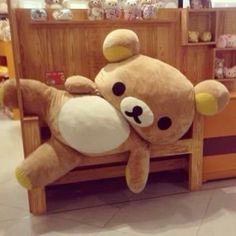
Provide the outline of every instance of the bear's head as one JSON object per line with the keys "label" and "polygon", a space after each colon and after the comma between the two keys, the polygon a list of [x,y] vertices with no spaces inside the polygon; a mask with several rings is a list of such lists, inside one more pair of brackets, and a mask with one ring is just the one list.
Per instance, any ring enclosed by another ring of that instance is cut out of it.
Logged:
{"label": "bear's head", "polygon": [[212,80],[205,81],[200,83],[195,87],[192,84],[182,73],[175,68],[159,60],[139,54],[139,40],[136,34],[129,30],[122,29],[114,31],[107,35],[103,45],[103,53],[105,57],[110,63],[105,66],[98,74],[95,79],[96,86],[103,97],[112,104],[120,111],[142,138],[151,143],[161,144],[174,142],[183,136],[190,127],[193,121],[195,110],[204,115],[212,115],[222,110],[228,102],[229,98],[228,90],[219,82]]}

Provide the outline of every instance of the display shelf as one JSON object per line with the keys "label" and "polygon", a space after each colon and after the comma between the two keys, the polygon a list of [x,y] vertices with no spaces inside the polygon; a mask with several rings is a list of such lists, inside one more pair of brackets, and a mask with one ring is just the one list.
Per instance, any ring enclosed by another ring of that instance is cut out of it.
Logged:
{"label": "display shelf", "polygon": [[[209,45],[213,45],[216,44],[217,32],[217,18],[218,20],[217,10],[213,9],[198,9],[200,10],[194,9],[183,9],[181,16],[181,20],[182,20],[181,24],[182,30],[182,45],[189,46]],[[212,38],[210,42],[203,42],[193,43],[189,43],[188,38],[188,32],[190,31],[195,31],[200,33],[200,34],[204,32],[209,32],[212,34]]]}
{"label": "display shelf", "polygon": [[[236,66],[236,48],[215,48],[213,51],[213,77],[217,77],[215,75],[217,61],[216,58],[224,60],[223,63],[223,68],[227,67],[227,68],[231,68],[235,66]],[[232,78],[225,77],[221,79],[215,78],[218,81],[222,83],[228,88],[231,93],[235,93],[233,92],[236,91],[236,77],[230,77]],[[225,69],[221,69],[223,70]]]}
{"label": "display shelf", "polygon": [[144,25],[163,24],[171,24],[175,23],[175,20],[162,20],[158,19],[148,20],[136,20],[130,21],[121,19],[117,20],[108,20],[92,21],[84,19],[85,20],[73,20],[61,21],[57,20],[37,21],[31,21],[31,22],[32,25],[45,26],[68,25],[66,26],[74,25],[78,25],[87,27],[88,26],[92,26],[97,27],[102,26],[102,27],[106,26],[121,25],[119,24],[126,25]]}

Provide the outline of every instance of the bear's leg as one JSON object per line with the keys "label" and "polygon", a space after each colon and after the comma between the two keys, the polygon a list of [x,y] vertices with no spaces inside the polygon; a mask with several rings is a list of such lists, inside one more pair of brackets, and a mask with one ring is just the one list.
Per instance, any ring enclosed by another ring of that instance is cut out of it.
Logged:
{"label": "bear's leg", "polygon": [[148,177],[149,173],[150,157],[150,152],[148,147],[144,146],[140,146],[136,148],[132,150],[131,150],[130,154],[126,168],[126,181],[129,188],[132,192],[137,193],[141,192],[144,188],[146,184]]}
{"label": "bear's leg", "polygon": [[79,153],[53,139],[48,142],[44,143],[33,152],[23,161],[21,165],[16,168],[16,176],[19,183],[24,187],[28,189],[39,187],[43,187],[53,182],[64,175],[77,166],[82,162],[83,156]]}

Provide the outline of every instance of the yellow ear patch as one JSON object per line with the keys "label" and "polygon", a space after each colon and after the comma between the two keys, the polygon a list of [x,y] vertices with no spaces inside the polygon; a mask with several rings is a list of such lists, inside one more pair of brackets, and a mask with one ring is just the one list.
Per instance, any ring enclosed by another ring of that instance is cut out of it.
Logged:
{"label": "yellow ear patch", "polygon": [[113,47],[105,48],[103,51],[104,57],[110,62],[117,62],[128,58],[132,56],[133,54],[133,53],[131,49],[123,46],[111,46]]}
{"label": "yellow ear patch", "polygon": [[198,93],[195,95],[196,107],[197,111],[201,114],[204,115],[213,115],[217,113],[218,111],[218,104],[217,100],[212,94],[204,92],[200,93]]}
{"label": "yellow ear patch", "polygon": [[32,187],[31,183],[28,177],[27,177],[22,169],[18,167],[17,169],[16,167],[15,174],[15,175],[17,179],[21,186],[22,186],[27,189],[31,189]]}

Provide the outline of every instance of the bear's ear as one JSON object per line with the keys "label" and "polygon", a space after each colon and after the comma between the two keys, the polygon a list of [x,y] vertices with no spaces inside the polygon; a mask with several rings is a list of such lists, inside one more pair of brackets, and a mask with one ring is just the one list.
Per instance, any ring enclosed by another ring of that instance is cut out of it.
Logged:
{"label": "bear's ear", "polygon": [[228,89],[221,83],[217,81],[213,80],[207,80],[202,82],[201,82],[195,86],[194,91],[195,89],[195,97],[196,109],[200,114],[209,116],[214,115],[222,111],[228,103],[230,97]]}
{"label": "bear's ear", "polygon": [[105,58],[110,62],[117,62],[121,61],[138,54],[139,52],[139,40],[137,35],[133,31],[125,29],[119,29],[113,31],[107,35],[104,41],[103,46],[103,53]]}

